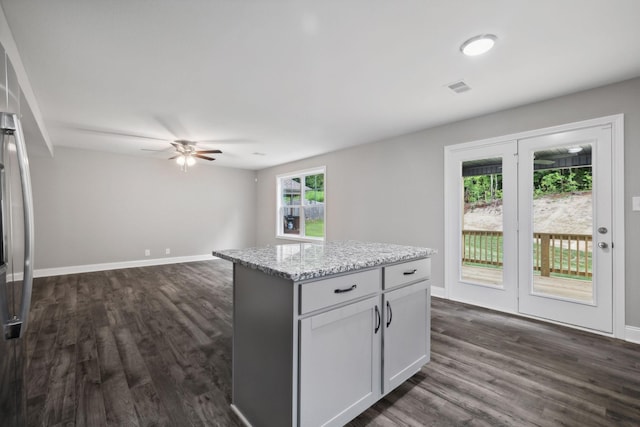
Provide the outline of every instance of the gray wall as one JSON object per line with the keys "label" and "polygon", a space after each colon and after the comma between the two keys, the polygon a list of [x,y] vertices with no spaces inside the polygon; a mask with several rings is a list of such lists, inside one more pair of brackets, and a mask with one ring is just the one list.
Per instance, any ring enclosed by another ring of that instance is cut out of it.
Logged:
{"label": "gray wall", "polygon": [[[258,187],[257,244],[282,243],[286,241],[275,239],[276,188],[274,179],[277,174],[325,165],[327,169],[327,238],[331,240],[354,239],[426,246],[440,249],[440,254],[433,259],[433,284],[439,287],[444,285],[444,245],[443,146],[621,113],[625,113],[625,196],[626,258],[626,325],[640,326],[640,291],[640,212],[631,212],[630,199],[632,195],[640,195],[640,168],[637,164],[640,157],[640,78],[631,80],[429,129],[419,132],[258,171]],[[463,104],[465,94],[459,98]]]}
{"label": "gray wall", "polygon": [[[54,158],[34,156],[30,157],[34,202],[36,248],[35,269],[63,267],[158,258],[189,256],[210,254],[213,249],[253,246],[255,242],[255,171],[218,167],[199,163],[186,173],[181,172],[177,165],[164,159],[127,156],[57,147]],[[151,249],[151,257],[144,257],[144,249]],[[165,255],[165,248],[171,248],[171,255]]]}

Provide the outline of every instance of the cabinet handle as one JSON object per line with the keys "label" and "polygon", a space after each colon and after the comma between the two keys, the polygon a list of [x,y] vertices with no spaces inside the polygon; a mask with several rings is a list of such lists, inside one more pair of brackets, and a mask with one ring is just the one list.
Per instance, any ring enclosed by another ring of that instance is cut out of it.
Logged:
{"label": "cabinet handle", "polygon": [[374,334],[378,334],[377,333],[380,328],[381,324],[381,317],[380,312],[377,305],[375,307],[376,320],[376,324],[374,332]]}
{"label": "cabinet handle", "polygon": [[389,301],[386,302],[386,303],[388,315],[388,319],[386,325],[387,329],[390,325],[392,320],[392,310]]}
{"label": "cabinet handle", "polygon": [[417,269],[413,269],[412,271],[406,271],[402,274],[407,275],[412,275],[416,273],[417,271]]}
{"label": "cabinet handle", "polygon": [[335,293],[337,294],[349,292],[354,290],[357,288],[357,284],[353,284],[351,287],[347,288],[339,289],[335,289],[334,292]]}

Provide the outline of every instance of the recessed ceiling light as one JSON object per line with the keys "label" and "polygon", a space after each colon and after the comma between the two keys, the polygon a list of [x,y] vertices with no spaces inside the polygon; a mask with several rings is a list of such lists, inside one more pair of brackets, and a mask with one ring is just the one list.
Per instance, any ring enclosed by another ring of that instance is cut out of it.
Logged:
{"label": "recessed ceiling light", "polygon": [[494,34],[485,34],[483,35],[479,35],[471,38],[466,41],[461,45],[460,50],[462,53],[468,56],[475,56],[483,54],[490,50],[494,45],[497,38]]}

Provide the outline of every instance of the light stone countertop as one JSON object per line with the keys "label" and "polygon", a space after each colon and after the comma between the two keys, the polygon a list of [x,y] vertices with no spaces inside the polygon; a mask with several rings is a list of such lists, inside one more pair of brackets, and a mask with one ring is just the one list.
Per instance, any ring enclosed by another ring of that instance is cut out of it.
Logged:
{"label": "light stone countertop", "polygon": [[437,254],[437,250],[428,248],[408,246],[384,243],[374,243],[354,241],[337,241],[322,243],[303,243],[274,245],[243,249],[216,250],[212,252],[213,255],[271,275],[291,280],[295,282],[307,280],[405,261],[428,257]]}

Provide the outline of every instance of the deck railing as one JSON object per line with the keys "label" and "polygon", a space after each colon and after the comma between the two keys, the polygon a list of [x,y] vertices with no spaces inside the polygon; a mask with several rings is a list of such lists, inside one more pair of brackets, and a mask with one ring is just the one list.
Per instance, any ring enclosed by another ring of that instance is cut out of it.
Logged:
{"label": "deck railing", "polygon": [[[549,276],[553,273],[582,277],[592,277],[592,236],[584,234],[552,233],[533,233],[534,270],[539,271],[542,276]],[[503,233],[498,231],[462,230],[462,262],[482,264],[490,266],[502,266],[503,260]]]}

